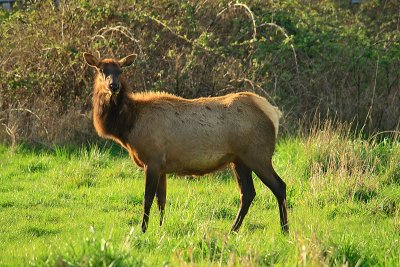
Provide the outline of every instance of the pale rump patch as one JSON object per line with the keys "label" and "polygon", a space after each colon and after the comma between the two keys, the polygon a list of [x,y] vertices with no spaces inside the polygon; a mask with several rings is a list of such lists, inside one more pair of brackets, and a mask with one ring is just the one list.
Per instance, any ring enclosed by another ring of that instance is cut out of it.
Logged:
{"label": "pale rump patch", "polygon": [[267,117],[269,117],[273,124],[275,129],[275,133],[277,137],[278,134],[279,126],[279,120],[282,116],[282,112],[276,107],[270,104],[266,99],[253,94],[252,93],[251,97],[255,104],[265,113]]}

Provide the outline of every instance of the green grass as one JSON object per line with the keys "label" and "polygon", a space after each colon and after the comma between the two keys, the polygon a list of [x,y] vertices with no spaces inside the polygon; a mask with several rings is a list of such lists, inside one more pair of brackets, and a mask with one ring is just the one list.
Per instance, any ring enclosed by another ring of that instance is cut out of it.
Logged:
{"label": "green grass", "polygon": [[53,150],[0,146],[0,266],[28,265],[91,266],[180,265],[184,264],[211,265],[303,265],[312,266],[348,264],[352,266],[387,265],[400,265],[400,143],[398,137],[365,140],[328,126],[319,131],[314,131],[307,137],[290,137],[280,139],[274,159],[276,170],[288,185],[288,196],[290,235],[280,234],[277,204],[271,192],[255,177],[257,195],[239,233],[228,234],[239,205],[239,192],[230,172],[223,172],[196,178],[168,177],[166,216],[163,227],[158,227],[159,215],[154,202],[148,231],[143,235],[140,230],[144,184],[143,173],[134,166],[125,152],[109,144],[78,149],[57,147]]}

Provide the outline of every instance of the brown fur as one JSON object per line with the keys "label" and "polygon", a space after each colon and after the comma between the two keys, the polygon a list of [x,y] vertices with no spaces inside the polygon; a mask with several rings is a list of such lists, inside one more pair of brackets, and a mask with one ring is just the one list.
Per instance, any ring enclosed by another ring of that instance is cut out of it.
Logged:
{"label": "brown fur", "polygon": [[[238,93],[217,97],[201,98],[190,100],[165,93],[141,93],[131,94],[127,92],[127,86],[120,73],[121,64],[126,64],[125,59],[118,61],[110,59],[99,61],[85,53],[85,58],[89,65],[96,67],[99,71],[95,78],[93,99],[94,113],[94,126],[100,136],[113,139],[127,149],[134,162],[145,169],[146,181],[143,222],[142,229],[146,231],[151,204],[156,194],[161,214],[161,224],[164,211],[166,189],[165,174],[170,173],[194,175],[200,175],[211,172],[231,164],[238,182],[241,193],[242,204],[232,230],[238,230],[255,194],[251,174],[252,170],[273,191],[279,203],[282,229],[287,231],[287,219],[285,201],[285,184],[274,171],[271,163],[274,150],[280,114],[279,110],[271,105],[263,98],[255,94],[247,92]],[[119,91],[112,93],[110,83],[119,83]],[[117,81],[113,78],[117,74]]]}

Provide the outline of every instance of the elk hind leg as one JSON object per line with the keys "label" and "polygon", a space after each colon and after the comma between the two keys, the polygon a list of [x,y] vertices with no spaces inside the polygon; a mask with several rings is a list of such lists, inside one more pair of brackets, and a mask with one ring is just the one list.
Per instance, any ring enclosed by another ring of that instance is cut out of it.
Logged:
{"label": "elk hind leg", "polygon": [[158,183],[156,195],[157,199],[157,202],[160,214],[160,227],[163,223],[165,210],[166,198],[166,174],[161,174],[160,177],[160,179]]}
{"label": "elk hind leg", "polygon": [[280,220],[281,228],[284,233],[288,233],[289,232],[287,212],[286,201],[286,185],[273,168],[272,163],[270,160],[266,163],[261,163],[257,164],[257,161],[253,161],[254,167],[254,171],[264,184],[272,191],[276,198],[278,202],[280,215]]}
{"label": "elk hind leg", "polygon": [[232,168],[238,184],[240,191],[240,196],[241,202],[239,210],[234,223],[232,227],[231,231],[236,232],[238,231],[243,221],[256,194],[252,178],[252,173],[251,169],[247,167],[247,166],[240,162],[236,162],[232,164]]}
{"label": "elk hind leg", "polygon": [[277,197],[278,203],[279,204],[280,218],[281,228],[284,233],[289,233],[288,218],[287,214],[286,195],[286,185],[285,183],[274,170],[273,168],[273,175],[276,181],[278,181],[278,184],[280,184],[280,191],[281,193],[279,197]]}

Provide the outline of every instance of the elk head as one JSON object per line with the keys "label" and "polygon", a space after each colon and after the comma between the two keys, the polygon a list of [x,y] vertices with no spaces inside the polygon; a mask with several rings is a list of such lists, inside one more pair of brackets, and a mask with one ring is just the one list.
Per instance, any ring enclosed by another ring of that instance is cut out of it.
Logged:
{"label": "elk head", "polygon": [[129,66],[133,63],[137,56],[136,54],[132,54],[125,57],[119,60],[110,59],[106,59],[100,60],[96,57],[88,53],[83,54],[86,63],[97,70],[97,76],[98,82],[100,82],[107,91],[112,95],[118,94],[122,86],[121,82],[121,78],[122,68]]}

